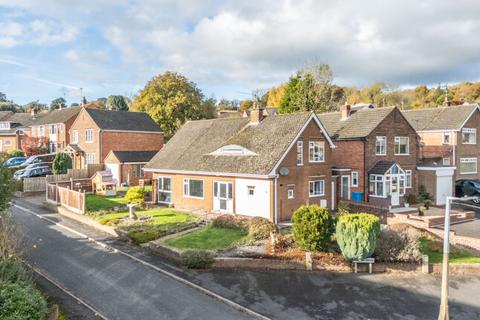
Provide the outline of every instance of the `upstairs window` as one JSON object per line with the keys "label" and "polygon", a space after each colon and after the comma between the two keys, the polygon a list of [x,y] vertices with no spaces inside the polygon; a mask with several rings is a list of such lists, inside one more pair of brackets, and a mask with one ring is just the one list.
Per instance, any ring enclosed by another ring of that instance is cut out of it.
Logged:
{"label": "upstairs window", "polygon": [[324,162],[324,143],[319,141],[310,141],[309,144],[309,162],[314,163],[320,162]]}
{"label": "upstairs window", "polygon": [[85,132],[85,142],[88,143],[93,143],[93,129],[86,129]]}
{"label": "upstairs window", "polygon": [[376,139],[376,155],[386,155],[386,150],[387,152],[386,145],[386,137],[384,136],[377,136]]}
{"label": "upstairs window", "polygon": [[0,130],[9,130],[10,128],[10,122],[0,122]]}
{"label": "upstairs window", "polygon": [[50,128],[50,134],[56,134],[57,132],[57,126],[55,125],[51,125]]}
{"label": "upstairs window", "polygon": [[45,135],[45,128],[44,126],[40,126],[39,129],[39,136],[42,137]]}
{"label": "upstairs window", "polygon": [[297,165],[303,165],[303,141],[297,141]]}
{"label": "upstairs window", "polygon": [[72,133],[72,143],[77,144],[78,142],[78,130],[73,130]]}
{"label": "upstairs window", "polygon": [[451,144],[451,133],[449,132],[444,132],[443,135],[443,144]]}
{"label": "upstairs window", "polygon": [[474,128],[463,128],[462,131],[462,144],[476,144],[476,129]]}
{"label": "upstairs window", "polygon": [[395,155],[408,155],[409,153],[409,137],[395,137]]}

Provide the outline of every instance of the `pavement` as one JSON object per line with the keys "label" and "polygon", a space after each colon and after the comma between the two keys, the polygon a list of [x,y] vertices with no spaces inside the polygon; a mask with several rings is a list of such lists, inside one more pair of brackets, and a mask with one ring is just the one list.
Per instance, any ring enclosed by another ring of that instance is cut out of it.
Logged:
{"label": "pavement", "polygon": [[[22,199],[15,199],[19,205],[85,234],[150,264],[167,271],[238,304],[273,319],[432,319],[438,316],[440,286],[440,278],[436,276],[410,273],[400,274],[355,274],[308,272],[259,272],[235,270],[187,271],[157,256],[129,244],[110,238],[106,235],[58,215]],[[25,251],[28,261],[33,264],[97,310],[108,319],[247,319],[252,317],[234,308],[132,259],[101,247],[74,233],[32,215],[15,206],[12,210],[25,235]],[[480,319],[480,275],[473,277],[453,277],[450,282],[450,305],[451,319]]]}

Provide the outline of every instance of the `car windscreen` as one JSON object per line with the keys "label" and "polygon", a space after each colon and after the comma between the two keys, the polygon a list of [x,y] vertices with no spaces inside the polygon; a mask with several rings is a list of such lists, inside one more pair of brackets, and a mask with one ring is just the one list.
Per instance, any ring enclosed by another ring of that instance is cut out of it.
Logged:
{"label": "car windscreen", "polygon": [[24,165],[28,165],[34,163],[34,161],[38,158],[33,156],[31,157],[29,157],[24,163]]}
{"label": "car windscreen", "polygon": [[475,188],[480,188],[480,180],[472,180],[472,182]]}

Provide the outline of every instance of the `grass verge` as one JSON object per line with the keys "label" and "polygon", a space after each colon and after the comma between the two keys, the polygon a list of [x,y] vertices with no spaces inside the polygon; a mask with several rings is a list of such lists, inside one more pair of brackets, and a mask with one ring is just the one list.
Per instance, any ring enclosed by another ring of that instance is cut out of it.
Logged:
{"label": "grass verge", "polygon": [[[440,241],[431,239],[427,237],[420,237],[420,251],[424,254],[429,256],[429,263],[441,263],[443,260],[443,245]],[[449,263],[480,263],[480,257],[474,255],[467,251],[451,245],[449,259]]]}
{"label": "grass verge", "polygon": [[246,238],[247,236],[246,232],[240,229],[232,228],[225,228],[211,227],[212,226],[198,230],[165,240],[165,243],[170,246],[183,250],[189,249],[212,250],[220,250],[230,248],[236,243]]}

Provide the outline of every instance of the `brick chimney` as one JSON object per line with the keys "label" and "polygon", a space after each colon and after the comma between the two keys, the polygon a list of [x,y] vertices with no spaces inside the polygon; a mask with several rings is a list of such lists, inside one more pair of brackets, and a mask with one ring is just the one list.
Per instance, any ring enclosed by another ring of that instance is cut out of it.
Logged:
{"label": "brick chimney", "polygon": [[341,115],[341,119],[342,121],[348,119],[349,115],[350,117],[351,106],[348,104],[341,106],[340,111]]}
{"label": "brick chimney", "polygon": [[259,106],[258,102],[254,102],[253,105],[252,109],[250,112],[250,123],[255,124],[257,124],[261,122],[262,121],[264,117],[263,113],[264,109]]}
{"label": "brick chimney", "polygon": [[34,120],[36,117],[37,111],[35,107],[32,108],[30,114],[31,112],[31,116]]}

